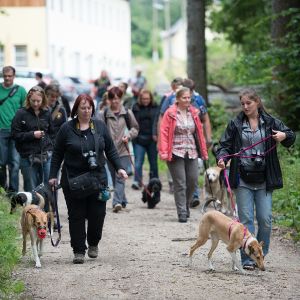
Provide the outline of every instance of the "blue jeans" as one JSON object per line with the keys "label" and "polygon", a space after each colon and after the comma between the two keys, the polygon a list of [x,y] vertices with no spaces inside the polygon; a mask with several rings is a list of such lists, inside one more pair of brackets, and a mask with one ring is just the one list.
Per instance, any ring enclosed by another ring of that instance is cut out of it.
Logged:
{"label": "blue jeans", "polygon": [[134,179],[137,183],[141,183],[143,178],[142,170],[145,156],[146,152],[148,157],[150,168],[150,173],[149,175],[150,179],[153,178],[158,178],[158,174],[157,153],[157,149],[156,144],[153,140],[149,145],[145,146],[135,143],[133,143],[133,147],[135,159],[135,168]]}
{"label": "blue jeans", "polygon": [[51,156],[47,161],[41,164],[31,164],[29,158],[21,158],[20,166],[24,181],[24,191],[29,192],[31,191],[40,184],[42,183],[46,184],[48,183],[50,170]]}
{"label": "blue jeans", "polygon": [[4,188],[6,188],[6,166],[8,166],[9,174],[9,183],[8,188],[9,190],[17,192],[19,188],[19,174],[20,156],[16,149],[14,140],[12,139],[10,129],[0,129],[0,177],[1,177],[0,181],[0,185]]}
{"label": "blue jeans", "polygon": [[[238,187],[235,191],[236,198],[238,210],[238,215],[240,220],[243,225],[245,225],[252,234],[255,235],[254,214],[256,217],[258,225],[258,229],[256,237],[259,242],[262,241],[264,242],[263,249],[264,256],[268,253],[269,249],[271,232],[272,222],[272,192],[268,192],[264,189],[254,190],[244,187]],[[251,259],[242,251],[241,252],[242,264],[253,263]],[[255,208],[255,215],[254,213],[254,207]]]}

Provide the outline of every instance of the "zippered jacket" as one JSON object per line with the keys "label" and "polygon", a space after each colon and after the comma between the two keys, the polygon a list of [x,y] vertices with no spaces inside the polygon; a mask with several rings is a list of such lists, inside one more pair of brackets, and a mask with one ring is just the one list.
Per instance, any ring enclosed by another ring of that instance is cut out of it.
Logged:
{"label": "zippered jacket", "polygon": [[[225,131],[220,141],[220,145],[217,151],[216,158],[217,162],[225,155],[237,153],[242,149],[242,123],[246,116],[242,111],[237,117],[229,122]],[[269,191],[283,187],[282,175],[276,148],[276,146],[272,151],[268,152],[265,157],[266,169],[266,190]],[[293,131],[283,124],[284,123],[265,112],[260,112],[264,122],[266,138],[267,137],[274,134],[272,130],[282,131],[282,132],[286,133],[286,139],[280,143],[285,147],[290,147],[295,141],[296,136]],[[237,188],[239,184],[239,171],[240,159],[234,156],[231,160],[230,165],[229,182],[232,189]],[[270,138],[265,141],[265,153],[276,143],[273,138]],[[223,159],[226,164],[230,159],[230,157]]]}
{"label": "zippered jacket", "polygon": [[[50,137],[54,134],[53,124],[52,123],[50,111],[48,108],[41,110],[39,115],[37,116],[32,108],[27,109],[24,107],[17,111],[15,116],[12,121],[11,132],[12,130],[12,136],[15,141],[17,150],[22,158],[28,158],[30,154],[37,154],[44,153],[47,151],[52,151],[53,145]],[[44,131],[45,135],[42,139],[36,139],[34,136],[34,131]]]}

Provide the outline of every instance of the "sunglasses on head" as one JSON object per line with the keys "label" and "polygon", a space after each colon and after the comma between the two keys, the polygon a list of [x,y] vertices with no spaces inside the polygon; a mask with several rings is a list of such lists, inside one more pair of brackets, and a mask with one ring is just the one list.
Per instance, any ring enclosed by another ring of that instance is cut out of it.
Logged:
{"label": "sunglasses on head", "polygon": [[29,91],[29,92],[33,91],[44,92],[44,89],[39,86],[36,86],[32,87]]}

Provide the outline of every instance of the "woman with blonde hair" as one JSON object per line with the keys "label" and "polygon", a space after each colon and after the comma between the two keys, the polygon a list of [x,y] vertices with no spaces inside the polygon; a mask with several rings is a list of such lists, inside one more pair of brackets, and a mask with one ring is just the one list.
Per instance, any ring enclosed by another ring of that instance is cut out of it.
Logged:
{"label": "woman with blonde hair", "polygon": [[182,223],[186,222],[190,215],[189,207],[192,201],[193,193],[197,185],[198,177],[198,156],[204,160],[208,159],[206,144],[201,121],[199,115],[199,110],[191,105],[191,93],[189,88],[181,87],[176,93],[176,102],[167,109],[162,119],[160,127],[159,144],[159,155],[161,159],[166,161],[172,177],[174,186],[174,194],[178,217],[178,221]]}
{"label": "woman with blonde hair", "polygon": [[50,164],[53,146],[51,140],[51,136],[54,132],[50,111],[47,104],[47,99],[44,90],[38,86],[33,86],[28,93],[25,102],[25,107],[18,110],[12,122],[12,136],[16,143],[16,148],[21,157],[20,164],[21,171],[24,179],[24,191],[31,191],[37,186],[42,183],[47,183],[49,178]]}

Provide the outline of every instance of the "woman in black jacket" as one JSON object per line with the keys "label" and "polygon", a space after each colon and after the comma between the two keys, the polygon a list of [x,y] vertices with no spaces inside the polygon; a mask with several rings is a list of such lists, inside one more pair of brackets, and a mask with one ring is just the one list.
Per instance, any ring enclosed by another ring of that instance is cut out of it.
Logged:
{"label": "woman in black jacket", "polygon": [[[68,210],[69,222],[69,229],[74,256],[73,263],[79,264],[83,264],[86,248],[86,239],[88,244],[88,256],[95,259],[98,255],[98,244],[101,238],[103,225],[106,212],[107,190],[107,178],[105,168],[105,160],[104,153],[115,169],[120,177],[126,179],[127,175],[120,162],[120,158],[105,124],[101,121],[92,118],[95,112],[94,101],[89,95],[81,94],[77,98],[72,109],[71,118],[73,119],[62,125],[57,135],[51,163],[50,176],[49,184],[53,186],[57,185],[57,174],[61,164],[63,161],[61,184],[65,198]],[[86,180],[82,183],[82,177],[88,178],[88,182]],[[86,218],[88,222],[86,231],[85,222]],[[81,181],[78,180],[80,175]]]}
{"label": "woman in black jacket", "polygon": [[25,102],[25,107],[18,110],[12,122],[12,136],[16,143],[16,148],[21,157],[20,166],[24,181],[24,191],[31,191],[42,182],[47,183],[49,178],[50,164],[53,146],[52,145],[51,136],[54,132],[50,112],[47,106],[47,101],[43,88],[36,86],[29,90]]}
{"label": "woman in black jacket", "polygon": [[139,189],[142,184],[142,177],[143,179],[142,171],[144,160],[145,154],[146,152],[148,157],[150,168],[150,173],[149,175],[150,179],[155,177],[158,178],[157,150],[157,130],[156,126],[158,113],[158,106],[154,102],[152,93],[148,90],[142,90],[139,94],[138,102],[133,105],[132,110],[137,121],[139,125],[139,132],[137,137],[133,141],[133,147],[135,160],[135,164],[134,181],[132,185],[132,189]]}
{"label": "woman in black jacket", "polygon": [[[276,149],[276,143],[281,143],[284,147],[289,147],[295,142],[295,134],[279,120],[270,115],[265,111],[260,98],[253,89],[246,89],[240,92],[240,100],[242,108],[242,112],[234,119],[230,121],[223,136],[220,141],[220,146],[217,151],[217,161],[220,168],[224,169],[227,162],[231,159],[230,167],[229,182],[235,192],[238,210],[238,215],[240,220],[249,230],[253,234],[255,234],[254,215],[256,215],[258,226],[257,237],[258,241],[263,242],[263,248],[264,256],[268,253],[269,249],[272,220],[272,190],[282,188],[283,184],[281,171]],[[241,251],[241,256],[244,269],[250,270],[254,270],[254,262]],[[244,149],[240,157],[228,156],[239,152]],[[256,147],[250,147],[257,143]]]}

